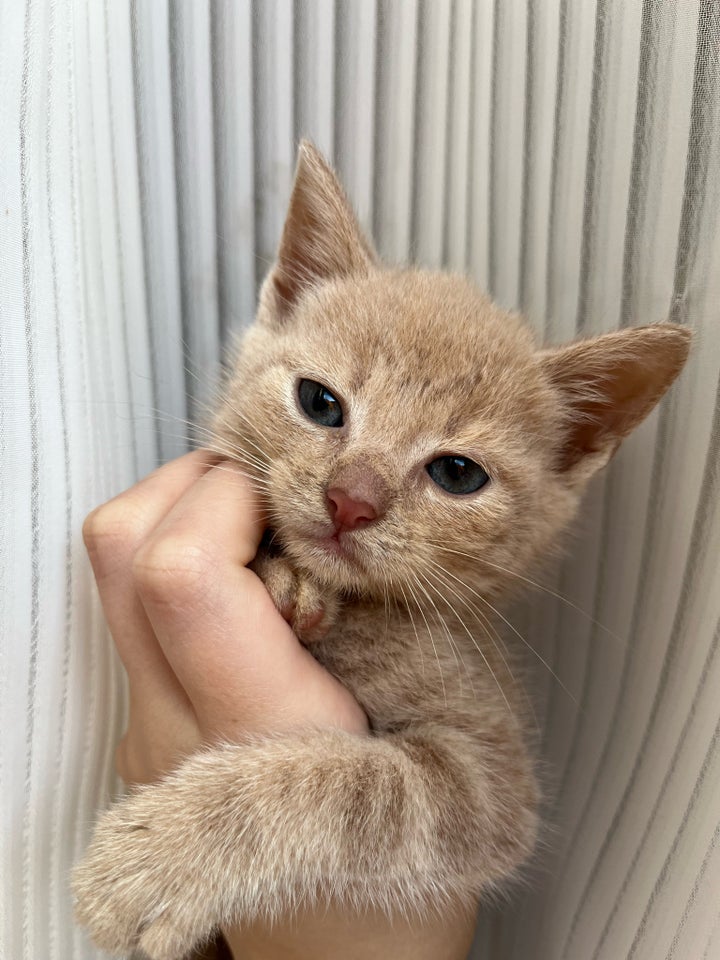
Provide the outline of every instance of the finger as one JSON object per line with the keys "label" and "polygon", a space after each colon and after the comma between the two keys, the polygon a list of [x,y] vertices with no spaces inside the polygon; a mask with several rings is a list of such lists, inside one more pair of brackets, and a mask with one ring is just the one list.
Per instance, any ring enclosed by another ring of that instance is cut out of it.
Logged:
{"label": "finger", "polygon": [[202,727],[230,737],[239,729],[294,725],[307,713],[307,697],[317,695],[319,702],[330,687],[339,702],[348,695],[302,646],[277,610],[259,578],[244,566],[255,554],[263,531],[261,503],[250,483],[235,466],[223,464],[207,472],[175,505],[136,559],[135,574],[143,603],[165,655],[190,697]]}
{"label": "finger", "polygon": [[[225,617],[224,607],[217,607],[218,573],[230,570],[244,580],[243,593],[233,599],[242,613],[238,637],[258,635],[261,630],[278,631],[284,644],[297,644],[293,634],[277,612],[261,583],[245,566],[254,556],[262,534],[262,512],[259,499],[240,469],[228,463],[222,463],[206,473],[186,490],[160,523],[137,556],[134,564],[135,584],[139,590],[146,613],[168,661],[194,702],[214,698],[213,690],[224,704],[224,693],[237,685],[226,683],[229,664],[242,662],[237,649],[229,655],[223,644],[228,634],[217,622]],[[223,643],[217,644],[219,632]]]}
{"label": "finger", "polygon": [[137,551],[180,497],[213,463],[207,451],[196,451],[163,466],[125,492],[93,511],[85,521],[83,535],[98,586],[101,601],[110,630],[130,679],[133,694],[147,700],[147,695],[177,697],[182,692],[158,644],[134,586],[132,575],[132,562]]}

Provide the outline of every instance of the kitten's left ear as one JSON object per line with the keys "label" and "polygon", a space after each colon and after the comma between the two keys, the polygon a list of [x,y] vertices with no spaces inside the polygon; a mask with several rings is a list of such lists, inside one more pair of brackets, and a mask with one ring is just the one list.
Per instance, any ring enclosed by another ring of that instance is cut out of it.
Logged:
{"label": "kitten's left ear", "polygon": [[691,337],[689,328],[668,323],[623,329],[596,338],[541,352],[539,359],[552,384],[560,391],[566,412],[563,444],[558,452],[558,469],[572,480],[584,481],[611,458],[620,443],[651,411],[677,377],[687,358]]}
{"label": "kitten's left ear", "polygon": [[299,147],[298,162],[289,207],[279,247],[277,261],[264,285],[263,297],[274,316],[288,315],[306,289],[328,280],[356,273],[367,273],[377,257],[364,235],[339,182],[322,155],[310,142],[302,140]]}

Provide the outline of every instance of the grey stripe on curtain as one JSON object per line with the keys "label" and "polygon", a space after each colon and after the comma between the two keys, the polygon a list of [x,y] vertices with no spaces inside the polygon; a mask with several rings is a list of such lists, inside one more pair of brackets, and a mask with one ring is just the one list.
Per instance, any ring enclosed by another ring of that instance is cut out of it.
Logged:
{"label": "grey stripe on curtain", "polygon": [[181,0],[0,0],[0,619],[0,956],[27,960],[95,957],[96,953],[72,925],[67,876],[97,812],[117,790],[111,755],[125,717],[124,685],[93,591],[78,532],[85,513],[188,445],[192,422],[211,397],[223,346],[253,315],[256,290],[275,252],[300,135],[312,137],[337,166],[359,214],[385,258],[467,271],[503,304],[523,310],[547,343],[669,317],[698,331],[690,367],[662,406],[626,445],[591,490],[565,560],[549,565],[540,588],[510,616],[530,648],[548,802],[546,837],[524,884],[508,902],[483,907],[472,957],[476,960],[696,960],[720,957],[720,748],[720,569],[720,402],[720,5],[710,0]]}

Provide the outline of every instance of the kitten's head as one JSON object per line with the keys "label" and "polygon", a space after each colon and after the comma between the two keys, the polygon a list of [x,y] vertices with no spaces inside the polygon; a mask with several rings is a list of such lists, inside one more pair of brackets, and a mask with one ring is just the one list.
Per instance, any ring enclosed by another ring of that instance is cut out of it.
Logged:
{"label": "kitten's head", "polygon": [[277,539],[296,564],[332,587],[380,597],[388,593],[401,601],[459,588],[461,580],[494,594],[546,549],[572,516],[588,478],[608,461],[624,436],[649,413],[682,368],[690,343],[687,329],[668,324],[624,330],[557,349],[538,350],[528,327],[516,316],[500,309],[460,275],[383,268],[361,231],[335,177],[315,148],[303,143],[278,259],[263,286],[257,319],[241,342],[237,365],[215,424],[262,486]]}

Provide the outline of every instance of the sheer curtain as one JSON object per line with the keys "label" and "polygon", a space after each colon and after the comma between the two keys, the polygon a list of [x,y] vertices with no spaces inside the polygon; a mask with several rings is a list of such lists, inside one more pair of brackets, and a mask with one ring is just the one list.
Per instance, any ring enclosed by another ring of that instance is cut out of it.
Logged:
{"label": "sheer curtain", "polygon": [[627,444],[590,492],[569,555],[512,618],[536,652],[536,710],[542,730],[548,830],[525,884],[506,904],[484,908],[472,957],[476,960],[644,960],[720,958],[720,748],[720,630],[720,420],[720,5],[708,0],[203,0],[0,0],[0,623],[0,956],[27,960],[97,956],[72,923],[67,876],[97,813],[117,789],[111,758],[125,712],[123,680],[102,623],[80,541],[80,523],[89,510],[187,446],[188,424],[207,397],[227,336],[252,318],[256,288],[274,254],[300,135],[312,137],[337,166],[359,213],[386,258],[467,271],[502,303],[523,310],[547,342],[670,317],[698,331],[690,366],[661,408]]}

